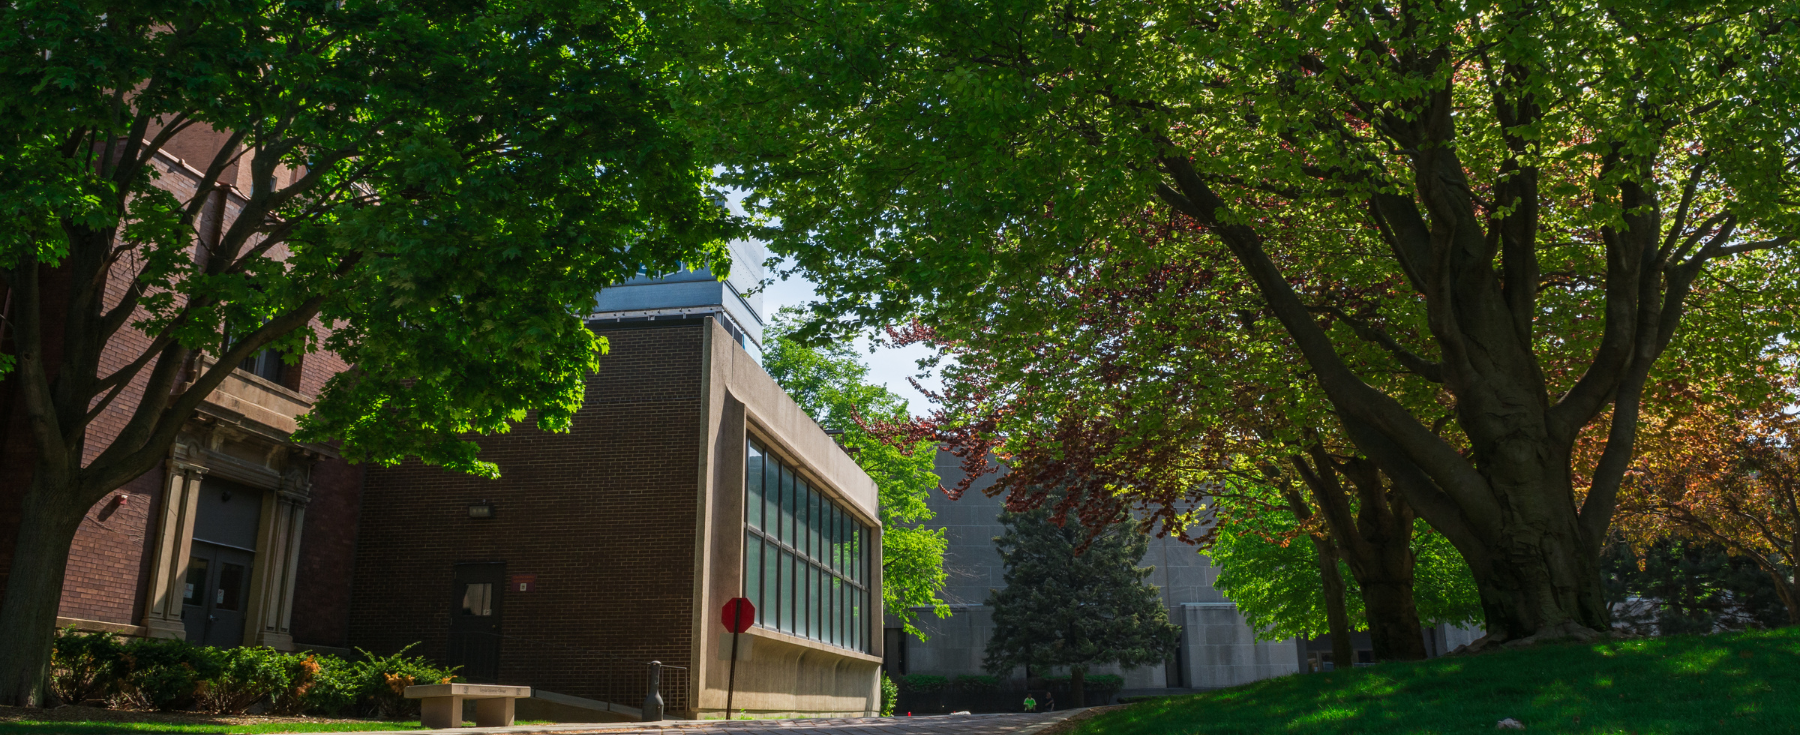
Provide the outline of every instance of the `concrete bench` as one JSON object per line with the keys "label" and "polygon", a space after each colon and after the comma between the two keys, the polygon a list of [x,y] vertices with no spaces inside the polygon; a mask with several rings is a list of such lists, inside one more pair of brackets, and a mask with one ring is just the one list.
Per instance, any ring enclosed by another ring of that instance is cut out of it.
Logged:
{"label": "concrete bench", "polygon": [[460,727],[463,720],[463,701],[475,700],[475,720],[478,727],[510,726],[514,720],[515,699],[531,697],[531,687],[453,683],[408,686],[404,692],[404,698],[421,700],[422,723],[426,728],[439,729]]}

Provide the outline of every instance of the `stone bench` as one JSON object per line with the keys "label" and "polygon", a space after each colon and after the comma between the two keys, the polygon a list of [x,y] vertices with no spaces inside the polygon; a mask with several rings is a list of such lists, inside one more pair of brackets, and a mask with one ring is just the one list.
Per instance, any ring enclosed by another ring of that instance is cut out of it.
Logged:
{"label": "stone bench", "polygon": [[403,693],[406,699],[421,699],[422,723],[426,728],[439,729],[460,727],[463,720],[463,701],[475,700],[475,720],[478,727],[510,726],[514,720],[515,699],[531,697],[531,687],[457,683],[408,686]]}

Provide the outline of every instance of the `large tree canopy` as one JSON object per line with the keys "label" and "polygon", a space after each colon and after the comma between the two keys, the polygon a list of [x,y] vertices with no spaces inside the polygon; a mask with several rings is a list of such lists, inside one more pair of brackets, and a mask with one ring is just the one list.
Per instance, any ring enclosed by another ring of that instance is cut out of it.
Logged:
{"label": "large tree canopy", "polygon": [[[931,326],[976,321],[1006,292],[1069,263],[1163,244],[1138,232],[1146,206],[1197,234],[1194,249],[1227,251],[1312,373],[1346,437],[1468,561],[1481,594],[1490,642],[1593,635],[1608,624],[1597,561],[1632,454],[1642,389],[1672,342],[1683,341],[1673,375],[1706,363],[1755,362],[1794,325],[1800,146],[1800,8],[1790,2],[1297,3],[1274,1],[1064,4],[1027,0],[897,3],[747,0],[697,4],[682,18],[696,63],[679,90],[758,207],[781,222],[771,245],[820,282],[820,316],[867,326],[918,317]],[[1389,391],[1386,378],[1400,372],[1430,384],[1441,398],[1429,412]],[[1602,449],[1579,465],[1575,445],[1592,426]],[[1032,313],[1014,313],[1009,330],[1037,330]]]}
{"label": "large tree canopy", "polygon": [[[492,475],[496,468],[475,458],[469,432],[501,432],[533,411],[542,429],[566,429],[605,345],[582,325],[599,288],[639,273],[699,265],[720,269],[730,220],[709,189],[710,173],[671,126],[658,71],[643,59],[641,13],[627,2],[506,1],[452,4],[382,0],[99,2],[23,0],[0,6],[0,203],[10,226],[0,233],[0,275],[6,290],[6,388],[26,423],[36,463],[4,470],[29,479],[0,619],[0,704],[38,703],[71,539],[86,511],[110,491],[157,466],[200,403],[246,358],[274,346],[291,356],[328,348],[355,368],[331,380],[302,429],[305,440],[342,440],[346,457],[390,463],[410,455],[451,468]],[[102,446],[88,448],[89,424],[108,409],[124,412],[123,427]]]}

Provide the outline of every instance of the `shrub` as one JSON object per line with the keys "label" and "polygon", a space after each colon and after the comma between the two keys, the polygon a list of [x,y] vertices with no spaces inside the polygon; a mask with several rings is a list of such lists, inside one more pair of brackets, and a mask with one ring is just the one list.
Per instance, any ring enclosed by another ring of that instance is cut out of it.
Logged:
{"label": "shrub", "polygon": [[903,688],[910,692],[925,693],[943,691],[949,684],[949,679],[945,676],[926,674],[909,674],[902,677]]}
{"label": "shrub", "polygon": [[79,632],[72,625],[60,631],[53,645],[51,665],[50,686],[56,697],[67,704],[78,704],[91,699],[105,698],[113,687],[123,668],[123,646],[112,633],[99,631]]}
{"label": "shrub", "polygon": [[899,692],[898,687],[894,681],[890,679],[885,671],[881,671],[881,690],[880,715],[884,717],[891,717],[894,713]]}
{"label": "shrub", "polygon": [[220,674],[202,683],[196,699],[199,710],[222,714],[241,714],[254,704],[267,698],[273,707],[276,698],[292,689],[294,676],[307,656],[281,652],[265,647],[239,647],[222,652]]}
{"label": "shrub", "polygon": [[395,719],[405,716],[417,716],[420,701],[404,699],[403,694],[407,686],[423,683],[449,683],[455,680],[456,667],[446,668],[435,666],[423,657],[405,655],[416,643],[386,657],[378,657],[359,648],[364,660],[355,664],[356,674],[354,678],[356,701],[363,712],[384,719]]}
{"label": "shrub", "polygon": [[1000,683],[997,677],[989,675],[957,675],[952,683],[953,688],[959,692],[972,694],[997,692],[1000,688]]}
{"label": "shrub", "polygon": [[225,654],[221,650],[191,644],[181,639],[138,639],[125,644],[122,657],[126,668],[119,680],[119,703],[127,706],[163,710],[179,709],[192,706],[203,682],[211,681],[220,675]]}

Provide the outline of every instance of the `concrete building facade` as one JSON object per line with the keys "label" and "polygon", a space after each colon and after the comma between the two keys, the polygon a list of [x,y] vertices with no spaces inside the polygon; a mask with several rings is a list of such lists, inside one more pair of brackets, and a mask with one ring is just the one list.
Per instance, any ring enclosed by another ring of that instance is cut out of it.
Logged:
{"label": "concrete building facade", "polygon": [[[1152,538],[1142,564],[1155,568],[1148,582],[1158,588],[1172,622],[1182,629],[1177,654],[1164,665],[1121,670],[1116,667],[1097,668],[1092,673],[1115,673],[1125,680],[1123,691],[1209,690],[1322,668],[1321,651],[1329,658],[1329,640],[1286,639],[1260,642],[1235,605],[1213,586],[1218,570],[1194,547],[1173,538]],[[888,654],[885,665],[891,674],[923,673],[950,676],[981,673],[984,651],[993,628],[991,609],[986,604],[990,591],[1004,586],[1004,567],[994,542],[1005,530],[997,519],[1004,510],[1004,499],[984,494],[1001,475],[983,475],[956,501],[935,493],[929,504],[936,517],[925,525],[944,529],[948,545],[945,562],[949,582],[941,597],[950,604],[952,616],[940,620],[924,609],[914,609],[915,624],[928,638],[923,641],[905,635],[892,619],[886,632]],[[1440,626],[1429,633],[1433,656],[1472,640],[1480,633]],[[935,467],[946,488],[965,478],[959,458],[940,452]],[[1353,645],[1367,663],[1371,647],[1366,632],[1353,638]],[[1023,671],[1016,671],[1015,685],[1022,685]]]}

